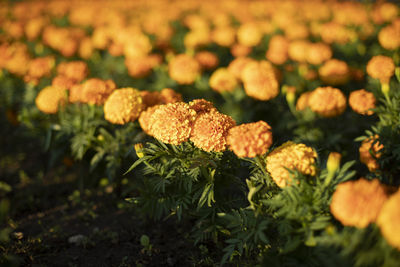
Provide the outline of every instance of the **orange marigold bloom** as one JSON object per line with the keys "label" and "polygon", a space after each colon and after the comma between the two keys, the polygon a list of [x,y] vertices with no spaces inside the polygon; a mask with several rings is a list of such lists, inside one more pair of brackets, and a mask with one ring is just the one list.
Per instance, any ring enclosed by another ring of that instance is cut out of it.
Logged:
{"label": "orange marigold bloom", "polygon": [[312,111],[324,117],[332,117],[337,116],[341,114],[345,111],[346,107],[346,97],[339,89],[331,87],[318,87],[312,92],[308,100],[308,104]]}
{"label": "orange marigold bloom", "polygon": [[212,41],[216,43],[217,45],[225,47],[229,47],[233,45],[235,41],[235,38],[236,34],[235,29],[229,26],[219,26],[214,29],[211,33],[211,37]]}
{"label": "orange marigold bloom", "polygon": [[400,190],[396,190],[398,191],[389,197],[389,198],[383,205],[377,219],[377,223],[380,229],[382,234],[390,245],[400,250],[400,233],[399,229],[400,221],[400,214],[399,210],[400,202]]}
{"label": "orange marigold bloom", "polygon": [[214,90],[221,93],[226,91],[231,92],[236,88],[238,84],[237,81],[236,77],[230,72],[229,72],[227,68],[219,68],[215,71],[214,71],[209,80],[210,87]]}
{"label": "orange marigold bloom", "polygon": [[132,58],[126,58],[125,60],[125,64],[128,70],[129,75],[135,78],[141,78],[146,76],[150,74],[153,68],[159,65],[162,61],[161,57],[158,55],[154,54],[152,55],[148,55],[140,57]]}
{"label": "orange marigold bloom", "polygon": [[332,57],[332,51],[329,45],[328,45],[324,43],[310,43],[307,50],[306,59],[307,62],[314,65],[318,65],[321,64]]}
{"label": "orange marigold bloom", "polygon": [[171,103],[169,104],[156,106],[156,108],[152,114],[150,120],[151,123],[149,131],[154,137],[160,140],[165,143],[177,145],[188,140],[191,132],[193,123],[196,117],[196,112],[188,106],[190,105],[183,102],[178,102],[176,103]]}
{"label": "orange marigold bloom", "polygon": [[381,30],[378,35],[378,39],[381,46],[386,49],[390,50],[394,50],[400,47],[400,27],[397,27],[390,25],[381,29]]}
{"label": "orange marigold bloom", "polygon": [[49,86],[44,88],[38,93],[38,94],[35,100],[35,103],[38,109],[43,112],[48,114],[52,114],[57,113],[59,106],[65,104],[67,97],[66,90],[62,88],[58,87],[55,87]]}
{"label": "orange marigold bloom", "polygon": [[297,101],[296,106],[296,110],[300,111],[305,110],[308,106],[309,108],[309,99],[312,93],[313,92],[305,92],[301,94]]}
{"label": "orange marigold bloom", "polygon": [[48,57],[44,57],[32,59],[29,63],[29,65],[27,73],[24,79],[27,82],[32,82],[36,84],[38,83],[39,79],[46,76],[50,76],[52,68],[53,68],[55,63],[55,59],[50,56],[46,56]]}
{"label": "orange marigold bloom", "polygon": [[158,107],[157,104],[156,106],[152,106],[141,112],[138,120],[141,127],[143,131],[147,134],[151,136],[153,136],[153,135],[150,130],[151,129],[152,121],[152,116],[154,112]]}
{"label": "orange marigold bloom", "polygon": [[149,91],[140,91],[140,94],[142,98],[144,104],[146,108],[151,107],[157,105],[161,103],[161,99],[160,92],[156,91],[153,92]]}
{"label": "orange marigold bloom", "polygon": [[271,128],[266,122],[262,121],[257,122],[244,124],[231,128],[228,133],[227,140],[229,147],[238,157],[255,157],[258,155],[262,155],[266,153],[272,144],[272,135]]}
{"label": "orange marigold bloom", "polygon": [[244,88],[247,95],[256,99],[266,101],[271,99],[275,97],[279,94],[279,86],[275,71],[272,65],[267,61],[261,61],[259,62],[252,62],[247,64],[243,70],[242,77],[244,84]]}
{"label": "orange marigold bloom", "polygon": [[114,124],[124,124],[128,122],[132,122],[137,119],[144,108],[143,102],[140,93],[137,89],[131,88],[122,88],[120,89],[114,90],[104,103],[104,115],[106,120]]}
{"label": "orange marigold bloom", "polygon": [[245,23],[241,24],[237,31],[237,37],[239,44],[249,47],[257,46],[261,41],[263,35],[257,24],[249,22],[250,23]]}
{"label": "orange marigold bloom", "polygon": [[375,102],[376,104],[376,99],[373,93],[369,92],[364,89],[360,89],[352,92],[349,97],[349,104],[352,109],[356,112],[363,115],[372,115],[374,112],[370,109],[374,109],[376,107]]}
{"label": "orange marigold bloom", "polygon": [[348,82],[351,76],[350,69],[346,62],[339,60],[335,59],[331,59],[327,61],[318,69],[320,70],[318,70],[321,80],[325,83],[331,85],[339,85],[344,84]]}
{"label": "orange marigold bloom", "polygon": [[58,75],[54,77],[52,81],[52,86],[56,87],[60,87],[69,90],[73,85],[77,84],[76,81],[63,75]]}
{"label": "orange marigold bloom", "polygon": [[316,172],[315,162],[317,157],[315,150],[310,147],[308,147],[304,144],[297,144],[291,141],[288,141],[272,151],[266,158],[266,169],[270,174],[272,178],[279,187],[284,187],[291,183],[290,172],[286,169],[297,170],[302,174],[314,176]]}
{"label": "orange marigold bloom", "polygon": [[69,62],[61,62],[57,67],[57,73],[61,75],[63,75],[77,82],[79,82],[86,78],[89,73],[89,69],[85,61],[71,61]]}
{"label": "orange marigold bloom", "polygon": [[81,102],[98,105],[103,105],[106,100],[111,93],[116,89],[116,87],[115,83],[111,80],[106,80],[104,81],[100,79],[94,78],[90,79],[89,79],[82,84],[82,89]]}
{"label": "orange marigold bloom", "polygon": [[289,46],[288,51],[289,58],[295,61],[300,62],[305,62],[307,57],[307,53],[309,45],[309,42],[305,40],[298,40],[290,42]]}
{"label": "orange marigold bloom", "polygon": [[287,38],[281,35],[274,35],[270,40],[268,49],[266,53],[266,58],[273,63],[279,65],[283,64],[288,58],[288,56],[289,42]]}
{"label": "orange marigold bloom", "polygon": [[338,185],[332,197],[330,208],[331,212],[336,219],[346,226],[354,226],[358,228],[364,228],[370,224],[375,222],[381,209],[387,198],[386,188],[376,179],[371,181],[361,178],[358,180],[345,182]]}
{"label": "orange marigold bloom", "polygon": [[194,58],[186,54],[180,54],[175,57],[169,62],[168,66],[169,72],[169,76],[180,84],[189,84],[193,83],[200,74],[200,69],[201,71],[200,64]]}
{"label": "orange marigold bloom", "polygon": [[392,58],[380,55],[376,56],[375,56],[370,59],[367,65],[367,72],[372,78],[379,79],[381,83],[385,84],[389,83],[391,76],[393,76],[395,70],[395,66],[394,62]]}
{"label": "orange marigold bloom", "polygon": [[83,102],[82,98],[83,86],[82,84],[73,84],[69,89],[69,99],[68,99],[70,103],[72,103]]}
{"label": "orange marigold bloom", "polygon": [[189,107],[194,110],[195,110],[198,115],[201,113],[207,112],[216,111],[216,109],[212,103],[204,99],[194,99],[194,100],[189,102]]}
{"label": "orange marigold bloom", "polygon": [[200,64],[201,68],[205,70],[209,70],[213,69],[218,66],[219,62],[219,60],[216,54],[208,51],[201,51],[197,53],[196,52],[195,58],[198,62]]}
{"label": "orange marigold bloom", "polygon": [[182,95],[174,91],[173,89],[169,88],[165,88],[160,91],[161,102],[162,104],[166,104],[180,102],[182,101]]}
{"label": "orange marigold bloom", "polygon": [[250,53],[252,49],[251,47],[245,46],[241,44],[236,44],[232,45],[230,50],[231,54],[235,57],[245,57],[250,54]]}
{"label": "orange marigold bloom", "polygon": [[374,135],[373,137],[368,138],[363,141],[359,149],[360,159],[360,161],[366,165],[371,172],[376,171],[379,167],[379,163],[378,165],[377,159],[381,157],[382,153],[380,151],[385,147],[377,141],[379,137],[378,135]]}
{"label": "orange marigold bloom", "polygon": [[229,71],[239,80],[243,79],[242,78],[242,74],[243,70],[247,64],[251,62],[255,62],[255,60],[251,58],[245,57],[238,57],[233,60],[232,60],[228,66],[228,71]]}
{"label": "orange marigold bloom", "polygon": [[227,145],[226,140],[228,133],[229,129],[236,125],[235,121],[229,116],[222,114],[214,109],[209,112],[205,112],[198,114],[194,122],[190,137],[190,141],[192,141],[196,147],[200,148],[205,151],[209,152],[211,151],[220,152],[225,150]]}

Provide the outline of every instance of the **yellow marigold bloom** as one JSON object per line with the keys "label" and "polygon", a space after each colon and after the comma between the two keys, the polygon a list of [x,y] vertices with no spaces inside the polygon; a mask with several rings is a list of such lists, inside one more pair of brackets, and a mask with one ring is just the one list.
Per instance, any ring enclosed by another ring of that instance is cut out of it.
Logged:
{"label": "yellow marigold bloom", "polygon": [[332,117],[337,116],[341,114],[345,111],[346,107],[346,97],[339,89],[331,87],[318,87],[312,92],[308,100],[309,108],[314,112],[324,117]]}
{"label": "yellow marigold bloom", "polygon": [[73,84],[69,89],[69,99],[68,99],[70,103],[84,102],[82,100],[82,93],[83,88],[82,84]]}
{"label": "yellow marigold bloom", "polygon": [[233,45],[235,41],[236,31],[230,26],[219,26],[214,29],[211,33],[211,37],[212,41],[216,43],[217,45],[225,47],[229,47]]}
{"label": "yellow marigold bloom", "polygon": [[385,147],[376,140],[380,137],[376,134],[375,136],[365,139],[362,143],[359,149],[360,159],[360,161],[366,165],[368,167],[369,171],[373,172],[379,168],[379,165],[377,161],[381,156],[383,152],[379,152]]}
{"label": "yellow marigold bloom", "polygon": [[73,85],[77,84],[76,81],[63,75],[58,75],[54,77],[52,81],[52,86],[56,87],[60,87],[69,90]]}
{"label": "yellow marigold bloom", "polygon": [[156,108],[152,114],[150,120],[151,123],[149,131],[155,138],[160,140],[165,143],[177,145],[188,140],[190,136],[193,124],[196,117],[196,112],[188,106],[190,105],[183,102],[178,102],[176,103],[171,103],[169,104],[156,106]]}
{"label": "yellow marigold bloom", "polygon": [[259,62],[251,62],[246,65],[243,70],[242,75],[242,79],[244,84],[244,88],[247,95],[251,97],[259,100],[266,101],[271,99],[275,97],[279,94],[279,86],[275,71],[272,65],[267,61],[261,61]]}
{"label": "yellow marigold bloom", "polygon": [[129,75],[135,78],[141,78],[146,76],[150,74],[153,68],[159,65],[162,61],[162,60],[161,56],[154,54],[152,55],[148,55],[140,57],[132,58],[126,58],[125,60],[125,64],[128,70]]}
{"label": "yellow marigold bloom", "polygon": [[307,49],[306,60],[309,63],[314,65],[318,65],[332,58],[332,51],[329,45],[328,45],[324,43],[310,43]]}
{"label": "yellow marigold bloom", "polygon": [[186,54],[180,54],[175,57],[169,62],[168,66],[169,72],[169,76],[180,84],[189,84],[193,83],[200,74],[200,69],[201,71],[200,65],[194,58]]}
{"label": "yellow marigold bloom", "polygon": [[194,49],[198,47],[207,45],[211,41],[210,38],[210,32],[208,28],[204,29],[198,29],[190,31],[185,35],[184,40],[184,44],[186,48],[190,49]]}
{"label": "yellow marigold bloom", "polygon": [[258,122],[242,124],[234,127],[229,130],[227,138],[227,142],[231,150],[239,157],[255,157],[258,155],[262,155],[266,153],[272,144],[272,135],[271,128],[266,122],[262,121],[258,121]]}
{"label": "yellow marigold bloom", "polygon": [[116,87],[115,83],[111,80],[106,80],[104,81],[100,79],[94,78],[90,79],[89,79],[82,84],[82,93],[81,97],[82,97],[80,101],[86,103],[98,105],[102,105],[113,91],[117,88]]}
{"label": "yellow marigold bloom", "polygon": [[309,42],[305,40],[296,40],[291,42],[290,42],[289,46],[288,51],[289,58],[295,61],[300,62],[305,62],[307,57],[307,51],[309,46]]}
{"label": "yellow marigold bloom", "polygon": [[387,198],[386,188],[376,179],[371,181],[361,178],[358,180],[345,182],[338,185],[332,197],[330,208],[331,212],[336,219],[346,226],[353,226],[359,228],[364,228],[370,224],[375,222],[381,209]]}
{"label": "yellow marigold bloom", "polygon": [[392,58],[380,55],[376,56],[375,56],[370,59],[367,65],[367,72],[372,78],[379,79],[382,84],[388,84],[391,77],[392,76],[393,76],[395,70],[395,66],[394,62]]}
{"label": "yellow marigold bloom", "polygon": [[214,90],[221,93],[224,92],[232,92],[236,87],[238,85],[236,77],[230,72],[229,72],[227,68],[219,68],[215,71],[214,71],[209,80],[210,87]]}
{"label": "yellow marigold bloom", "polygon": [[274,35],[270,40],[268,49],[266,53],[266,58],[273,63],[279,65],[283,64],[288,58],[288,56],[289,42],[287,38],[281,35]]}
{"label": "yellow marigold bloom", "polygon": [[38,17],[36,18],[31,19],[26,23],[25,28],[25,34],[27,37],[27,39],[31,41],[37,39],[45,25],[48,24],[48,20],[43,17]]}
{"label": "yellow marigold bloom", "polygon": [[94,49],[92,41],[90,37],[86,37],[82,39],[79,44],[79,56],[84,59],[88,59],[92,56]]}
{"label": "yellow marigold bloom", "polygon": [[360,89],[352,92],[349,97],[349,104],[352,109],[356,112],[363,115],[372,115],[374,112],[370,109],[374,109],[376,107],[375,102],[376,104],[376,99],[373,93],[369,92],[364,89]]}
{"label": "yellow marigold bloom", "polygon": [[251,58],[245,57],[238,57],[233,60],[232,60],[228,66],[228,71],[229,71],[239,80],[243,79],[242,78],[242,74],[243,70],[247,64],[251,62],[255,62],[255,60]]}
{"label": "yellow marigold bloom", "polygon": [[301,23],[293,23],[293,24],[288,27],[287,27],[284,29],[285,35],[288,39],[293,40],[300,39],[304,39],[308,38],[309,34],[309,32],[308,28],[305,24]]}
{"label": "yellow marigold bloom", "polygon": [[209,112],[205,112],[198,114],[194,122],[190,137],[190,141],[192,141],[196,147],[208,152],[212,151],[219,152],[226,150],[227,143],[226,142],[226,138],[228,134],[229,129],[236,125],[235,121],[229,116],[222,114],[214,109]]}
{"label": "yellow marigold bloom", "polygon": [[251,47],[245,46],[241,44],[236,44],[232,45],[230,50],[231,54],[235,57],[245,57],[250,54],[250,53],[252,49]]}
{"label": "yellow marigold bloom", "polygon": [[134,58],[146,56],[152,49],[151,41],[150,40],[148,36],[139,31],[133,31],[128,34],[123,36],[123,40],[122,42],[124,55],[128,58]]}
{"label": "yellow marigold bloom", "polygon": [[35,100],[35,103],[38,109],[43,112],[48,114],[52,114],[57,113],[59,106],[65,104],[67,97],[66,90],[62,88],[58,87],[55,87],[49,86],[44,88],[38,93],[38,94]]}
{"label": "yellow marigold bloom", "polygon": [[52,68],[53,68],[55,63],[55,59],[50,56],[45,57],[32,59],[29,63],[29,65],[27,73],[24,79],[27,82],[32,82],[36,85],[41,77],[50,76]]}
{"label": "yellow marigold bloom", "polygon": [[354,31],[336,22],[331,21],[320,26],[319,32],[323,41],[326,43],[331,44],[335,42],[337,43],[344,44],[355,38],[356,34]]}
{"label": "yellow marigold bloom", "polygon": [[77,82],[79,82],[86,78],[89,72],[89,69],[85,61],[71,61],[69,62],[61,62],[57,67],[57,73],[61,75],[63,75]]}
{"label": "yellow marigold bloom", "polygon": [[389,198],[383,205],[377,219],[377,223],[380,229],[382,234],[389,244],[396,248],[396,249],[400,250],[400,233],[399,229],[400,221],[400,214],[399,210],[400,202],[400,190],[396,190],[398,191],[389,197]]}
{"label": "yellow marigold bloom", "polygon": [[137,89],[131,88],[123,88],[114,90],[104,103],[104,115],[106,120],[114,124],[123,124],[135,121],[143,110],[144,108],[143,102],[140,93]]}
{"label": "yellow marigold bloom", "polygon": [[239,44],[249,47],[257,46],[261,41],[263,35],[259,28],[257,24],[249,22],[250,23],[244,23],[239,26],[237,33],[237,37]]}
{"label": "yellow marigold bloom", "polygon": [[182,101],[182,95],[174,91],[173,89],[169,88],[165,88],[160,91],[161,104],[166,104],[180,102]]}
{"label": "yellow marigold bloom", "polygon": [[386,49],[390,50],[394,50],[400,47],[400,27],[397,27],[390,25],[381,29],[381,30],[378,35],[378,39],[381,46]]}
{"label": "yellow marigold bloom", "polygon": [[146,108],[161,104],[161,99],[160,92],[156,91],[153,92],[149,91],[140,91],[140,94],[142,98],[144,104]]}
{"label": "yellow marigold bloom", "polygon": [[201,113],[207,112],[216,111],[216,109],[212,103],[204,99],[196,99],[194,100],[189,102],[189,107],[194,110],[195,110],[198,115]]}
{"label": "yellow marigold bloom", "polygon": [[156,106],[152,106],[141,112],[138,120],[141,127],[143,131],[147,134],[151,136],[153,136],[153,135],[150,130],[151,129],[152,121],[152,116],[154,112],[158,107],[157,104]]}
{"label": "yellow marigold bloom", "polygon": [[314,176],[316,172],[315,162],[317,157],[317,153],[312,148],[307,146],[303,144],[297,144],[291,141],[288,141],[272,151],[266,158],[266,169],[270,174],[272,178],[279,187],[284,187],[291,183],[290,172],[286,169],[297,170],[302,174]]}
{"label": "yellow marigold bloom", "polygon": [[297,101],[296,106],[296,110],[300,111],[305,110],[308,106],[309,108],[309,99],[312,93],[313,92],[305,92],[301,94]]}
{"label": "yellow marigold bloom", "polygon": [[348,82],[351,76],[350,69],[346,62],[339,60],[335,59],[331,59],[327,61],[319,68],[318,72],[321,79],[324,83],[335,86],[336,85],[340,85],[344,84]]}
{"label": "yellow marigold bloom", "polygon": [[387,2],[383,2],[385,3],[380,4],[377,9],[379,10],[379,13],[383,21],[389,21],[387,22],[394,20],[399,14],[399,8],[396,4]]}
{"label": "yellow marigold bloom", "polygon": [[217,67],[219,63],[219,60],[216,54],[208,51],[201,51],[197,53],[196,52],[195,58],[198,62],[200,64],[201,68],[205,70],[209,70],[213,69]]}

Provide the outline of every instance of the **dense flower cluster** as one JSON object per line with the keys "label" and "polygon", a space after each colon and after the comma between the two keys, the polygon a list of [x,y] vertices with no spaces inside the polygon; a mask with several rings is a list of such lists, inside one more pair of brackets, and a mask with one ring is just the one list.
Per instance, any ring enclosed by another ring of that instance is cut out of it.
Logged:
{"label": "dense flower cluster", "polygon": [[284,187],[292,183],[292,179],[290,177],[290,172],[286,169],[297,170],[303,174],[313,176],[316,174],[316,168],[315,164],[316,162],[317,154],[312,148],[307,146],[303,144],[297,144],[291,141],[288,141],[268,154],[266,158],[266,169],[270,174],[272,178],[279,187]]}

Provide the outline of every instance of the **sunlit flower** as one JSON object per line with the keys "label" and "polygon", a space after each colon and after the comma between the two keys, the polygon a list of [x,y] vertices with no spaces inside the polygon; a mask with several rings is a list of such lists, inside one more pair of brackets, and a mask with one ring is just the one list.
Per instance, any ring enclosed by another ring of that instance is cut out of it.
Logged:
{"label": "sunlit flower", "polygon": [[380,55],[376,56],[375,56],[370,59],[367,65],[367,72],[372,78],[379,79],[381,83],[386,84],[388,83],[395,70],[395,66],[394,62],[392,58]]}
{"label": "sunlit flower", "polygon": [[211,33],[211,37],[212,41],[216,43],[218,45],[225,47],[229,47],[233,45],[235,41],[236,32],[232,27],[228,26],[219,26],[214,29]]}
{"label": "sunlit flower", "polygon": [[275,97],[279,94],[279,86],[277,78],[273,67],[270,62],[264,61],[258,62],[253,62],[246,64],[243,70],[242,75],[242,79],[244,84],[244,88],[247,95],[253,98],[260,100],[266,101],[271,99]]}
{"label": "sunlit flower", "polygon": [[190,105],[183,102],[178,102],[176,103],[171,103],[169,104],[156,106],[156,108],[152,114],[150,120],[151,122],[149,132],[156,138],[160,140],[165,143],[177,145],[188,140],[190,136],[193,124],[196,117],[196,112],[188,106]]}
{"label": "sunlit flower", "polygon": [[116,87],[115,83],[111,80],[103,80],[95,78],[93,78],[85,81],[82,85],[82,89],[81,102],[98,105],[102,105],[106,100],[111,93],[116,89]]}
{"label": "sunlit flower", "polygon": [[239,44],[249,47],[257,46],[260,43],[263,36],[262,33],[258,27],[255,23],[249,23],[244,23],[239,26],[237,33],[237,37]]}
{"label": "sunlit flower", "polygon": [[182,101],[182,95],[178,93],[174,90],[170,88],[163,88],[160,92],[161,104],[166,104],[180,102]]}
{"label": "sunlit flower", "polygon": [[278,65],[282,64],[288,59],[288,55],[289,43],[288,39],[281,35],[275,35],[273,36],[272,36],[269,42],[269,46],[267,51],[266,54],[266,58],[273,63]]}
{"label": "sunlit flower", "polygon": [[158,107],[157,104],[156,106],[152,106],[141,112],[138,120],[141,127],[143,131],[147,134],[151,136],[153,136],[152,132],[150,131],[152,123],[152,116],[154,112]]}
{"label": "sunlit flower", "polygon": [[198,147],[205,151],[209,152],[211,151],[220,152],[225,150],[227,145],[226,143],[226,139],[229,129],[236,125],[235,121],[229,116],[222,114],[215,110],[208,112],[203,112],[200,114],[198,114],[194,122],[190,137],[190,141],[192,141],[196,147]]}
{"label": "sunlit flower", "polygon": [[210,87],[214,90],[221,93],[224,92],[232,92],[236,87],[238,85],[236,77],[230,72],[229,72],[227,68],[219,68],[215,71],[214,71],[209,80]]}
{"label": "sunlit flower", "polygon": [[332,57],[332,51],[329,45],[328,45],[324,43],[310,43],[307,48],[306,61],[311,64],[316,65],[322,64],[324,62],[328,60]]}
{"label": "sunlit flower", "polygon": [[73,85],[77,84],[76,81],[63,75],[56,75],[52,80],[52,86],[56,87],[60,87],[69,90]]}
{"label": "sunlit flower", "polygon": [[200,69],[201,71],[200,65],[194,58],[186,54],[181,54],[171,59],[168,65],[169,73],[170,77],[174,80],[181,84],[189,84],[193,83],[200,74]]}
{"label": "sunlit flower", "polygon": [[195,99],[189,102],[189,107],[194,110],[196,111],[197,115],[198,115],[205,112],[216,111],[216,109],[212,103],[204,99]]}
{"label": "sunlit flower", "polygon": [[255,157],[258,155],[262,155],[266,153],[272,144],[272,135],[271,128],[266,122],[262,121],[258,121],[258,122],[242,124],[234,127],[230,129],[228,134],[227,141],[230,149],[239,157]]}
{"label": "sunlit flower", "polygon": [[77,82],[79,82],[86,78],[89,72],[89,70],[86,62],[82,61],[71,61],[69,62],[61,62],[57,67],[57,72],[59,75],[63,75]]}
{"label": "sunlit flower", "polygon": [[399,229],[400,221],[400,214],[399,210],[400,202],[400,190],[396,190],[398,191],[389,197],[389,198],[383,205],[377,219],[377,223],[380,229],[382,234],[390,245],[400,250],[400,233]]}
{"label": "sunlit flower", "polygon": [[48,114],[52,114],[57,113],[58,110],[60,105],[64,105],[66,101],[67,97],[66,90],[62,88],[59,87],[55,87],[49,86],[44,88],[38,93],[38,94],[35,100],[35,103],[38,109],[43,112]]}
{"label": "sunlit flower", "polygon": [[296,110],[300,111],[305,110],[308,106],[309,108],[309,99],[312,93],[313,92],[305,92],[300,95],[300,96],[297,100],[296,106]]}
{"label": "sunlit flower", "polygon": [[132,122],[137,119],[144,108],[143,102],[140,93],[137,89],[131,88],[123,88],[114,90],[104,103],[104,115],[106,120],[114,124],[124,124],[128,122]]}
{"label": "sunlit flower", "polygon": [[305,40],[296,40],[289,43],[288,54],[290,59],[291,59],[298,62],[305,62],[307,57],[307,52],[309,44],[309,42]]}
{"label": "sunlit flower", "polygon": [[255,60],[251,58],[247,57],[237,57],[229,63],[228,67],[228,71],[229,71],[239,80],[243,79],[242,78],[242,74],[243,70],[247,64],[251,62],[255,62]]}
{"label": "sunlit flower", "polygon": [[366,165],[371,172],[376,171],[379,167],[377,160],[381,157],[382,153],[381,150],[385,147],[377,141],[379,137],[380,136],[376,135],[375,136],[365,139],[362,143],[359,149],[360,159],[360,161]]}
{"label": "sunlit flower", "polygon": [[125,60],[125,64],[128,70],[129,75],[135,78],[141,78],[146,76],[150,74],[154,67],[160,65],[161,61],[162,63],[162,59],[159,55],[155,54],[151,54],[153,55],[149,55],[133,58],[126,58]]}
{"label": "sunlit flower", "polygon": [[53,68],[55,63],[55,59],[51,56],[47,56],[47,57],[36,58],[31,60],[29,64],[28,70],[26,75],[24,78],[25,82],[32,82],[36,85],[41,77],[50,76],[52,68]]}
{"label": "sunlit flower", "polygon": [[345,111],[346,107],[346,97],[339,89],[331,87],[317,87],[310,95],[308,100],[308,104],[311,110],[316,113],[324,117],[332,117],[337,116],[341,114]]}
{"label": "sunlit flower", "polygon": [[290,172],[286,169],[297,170],[302,174],[314,176],[316,173],[316,168],[315,164],[317,156],[317,154],[314,149],[303,144],[297,144],[291,141],[288,141],[279,147],[273,150],[266,158],[266,169],[270,174],[272,178],[279,187],[284,187],[291,183]]}
{"label": "sunlit flower", "polygon": [[350,69],[346,62],[344,61],[339,60],[335,59],[331,59],[327,61],[319,68],[318,72],[321,79],[324,83],[335,86],[335,85],[339,85],[344,84],[348,82],[350,77]]}
{"label": "sunlit flower", "polygon": [[339,184],[333,194],[330,209],[334,217],[346,226],[353,226],[359,228],[364,228],[370,224],[375,222],[381,209],[387,198],[386,188],[376,179],[371,181],[361,178],[359,180],[353,181],[349,181]]}
{"label": "sunlit flower", "polygon": [[373,93],[369,92],[364,89],[360,89],[352,92],[349,97],[349,104],[352,109],[356,112],[363,115],[372,115],[374,112],[370,109],[374,109],[376,107],[375,102],[376,104],[376,99]]}
{"label": "sunlit flower", "polygon": [[195,58],[198,62],[200,64],[201,68],[205,70],[209,70],[213,69],[217,67],[219,63],[219,60],[216,54],[208,51],[201,51],[195,54]]}
{"label": "sunlit flower", "polygon": [[253,48],[240,44],[236,44],[232,45],[230,50],[231,54],[235,57],[245,57],[249,55],[252,49]]}
{"label": "sunlit flower", "polygon": [[400,27],[397,27],[390,25],[381,29],[378,35],[378,39],[381,46],[386,49],[390,50],[394,50],[400,47]]}

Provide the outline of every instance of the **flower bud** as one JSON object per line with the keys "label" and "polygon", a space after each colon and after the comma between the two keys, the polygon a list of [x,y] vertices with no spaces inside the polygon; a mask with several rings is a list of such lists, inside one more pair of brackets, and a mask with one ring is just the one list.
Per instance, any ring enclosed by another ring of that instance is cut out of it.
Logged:
{"label": "flower bud", "polygon": [[337,152],[331,152],[328,157],[327,165],[327,169],[329,173],[334,173],[340,166],[341,154]]}
{"label": "flower bud", "polygon": [[137,154],[138,158],[142,158],[144,155],[143,151],[142,153],[143,145],[142,143],[138,143],[134,145],[134,147],[136,152],[136,156]]}

